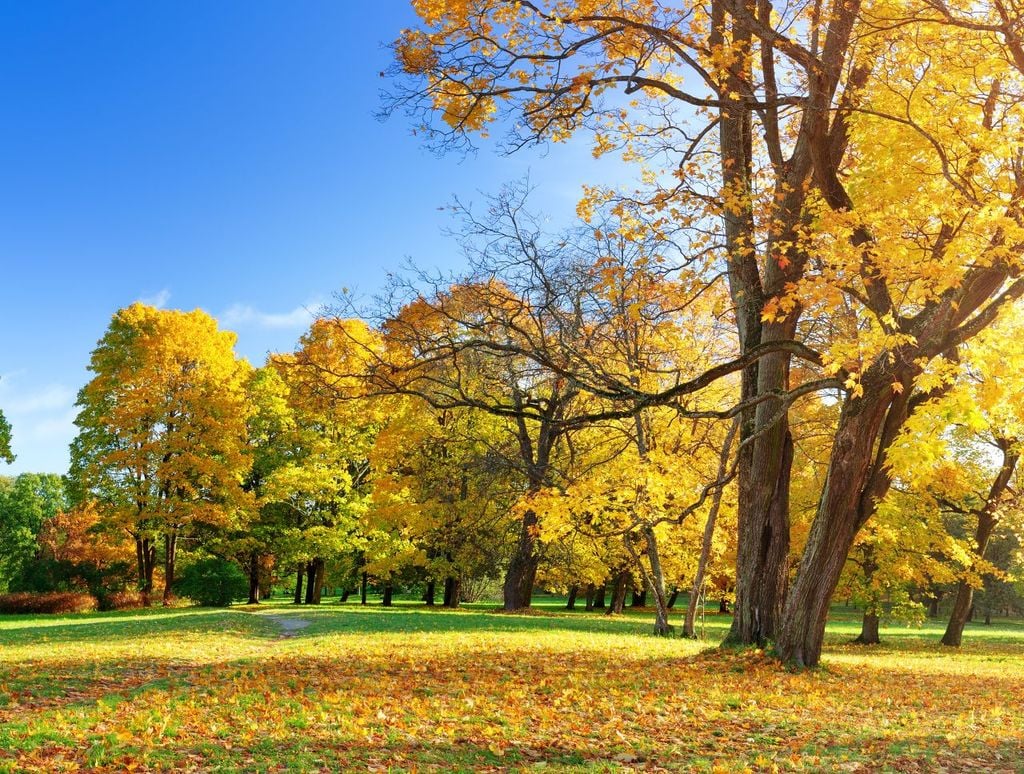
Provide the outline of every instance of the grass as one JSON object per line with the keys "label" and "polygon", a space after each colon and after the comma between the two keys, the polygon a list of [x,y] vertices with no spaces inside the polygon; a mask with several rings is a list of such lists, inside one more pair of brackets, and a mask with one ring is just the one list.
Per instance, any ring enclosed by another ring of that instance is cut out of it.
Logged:
{"label": "grass", "polygon": [[[846,644],[857,632],[856,616],[841,613],[829,628],[824,668],[800,673],[785,670],[757,651],[721,651],[709,643],[651,637],[649,613],[614,617],[561,611],[558,599],[540,601],[541,615],[503,615],[484,605],[461,611],[428,610],[409,601],[389,610],[350,603],[297,608],[281,603],[225,610],[175,609],[70,615],[0,617],[0,770],[184,770],[263,771],[366,770],[673,770],[1024,771],[1024,624],[970,625],[962,651],[937,646],[942,626],[884,629],[882,646],[866,648]],[[705,626],[712,643],[724,634],[727,618],[708,615]],[[280,616],[304,618],[310,625],[284,636]]]}

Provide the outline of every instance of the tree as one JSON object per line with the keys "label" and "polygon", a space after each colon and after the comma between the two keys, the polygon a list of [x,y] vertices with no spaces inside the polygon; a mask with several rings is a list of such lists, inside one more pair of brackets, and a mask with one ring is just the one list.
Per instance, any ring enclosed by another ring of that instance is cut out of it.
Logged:
{"label": "tree", "polygon": [[22,574],[26,566],[38,555],[39,549],[37,539],[46,522],[68,507],[64,485],[60,476],[53,474],[40,474],[24,473],[13,479],[0,477],[0,589],[7,589],[11,582]]}
{"label": "tree", "polygon": [[[798,664],[818,663],[828,606],[853,541],[890,485],[884,452],[927,391],[914,389],[917,378],[992,321],[1001,307],[1024,293],[1024,283],[1016,279],[1020,252],[1019,166],[1016,151],[1020,51],[1013,14],[997,3],[953,11],[939,3],[895,9],[844,2],[776,7],[762,2],[669,6],[644,0],[618,4],[478,1],[444,5],[413,2],[424,23],[396,43],[398,87],[390,106],[409,108],[441,144],[457,142],[502,115],[514,117],[510,146],[566,137],[583,127],[591,130],[598,154],[615,148],[645,165],[646,190],[618,199],[649,230],[685,241],[695,253],[713,255],[705,264],[728,279],[741,355],[749,357],[742,374],[736,610],[731,638],[744,643],[776,638],[780,657]],[[794,584],[789,591],[790,491],[794,451],[785,395],[793,393],[792,356],[815,357],[785,342],[821,336],[819,365],[844,391],[828,471]],[[593,187],[580,206],[585,214],[602,195]],[[611,89],[621,89],[631,100],[608,98]]]}
{"label": "tree", "polygon": [[12,427],[1,410],[0,412],[0,460],[4,460],[8,463],[14,463],[15,456],[12,452],[11,446],[12,440]]}
{"label": "tree", "polygon": [[241,521],[251,509],[251,500],[241,485],[249,466],[246,449],[246,423],[250,410],[245,388],[251,367],[234,355],[235,334],[218,330],[216,322],[203,311],[160,310],[137,303],[118,312],[92,354],[89,369],[95,375],[78,395],[78,435],[72,445],[72,477],[76,479],[83,499],[94,499],[106,522],[124,529],[135,540],[140,585],[144,595],[152,592],[158,537],[164,540],[164,603],[169,602],[174,582],[179,537],[199,534],[203,529],[223,529]]}

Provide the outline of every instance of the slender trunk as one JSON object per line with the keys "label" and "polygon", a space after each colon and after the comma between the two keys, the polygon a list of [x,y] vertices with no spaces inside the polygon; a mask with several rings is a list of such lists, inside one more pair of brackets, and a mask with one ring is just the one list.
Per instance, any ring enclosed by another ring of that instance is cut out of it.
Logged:
{"label": "slender trunk", "polygon": [[515,552],[512,557],[507,570],[503,588],[504,608],[507,612],[530,607],[538,564],[536,553],[536,533],[537,515],[529,509],[523,516],[520,528],[520,533]]}
{"label": "slender trunk", "polygon": [[258,604],[260,600],[260,588],[259,557],[256,551],[251,551],[248,564],[249,587],[248,598],[248,604]]}
{"label": "slender trunk", "polygon": [[[645,550],[650,572],[645,572],[646,582],[651,591],[654,598],[656,619],[654,629],[655,636],[670,636],[675,629],[669,623],[667,597],[665,591],[664,574],[657,545],[655,532],[649,525],[644,532],[646,546]],[[646,592],[641,598],[645,602]]]}
{"label": "slender trunk", "polygon": [[577,585],[570,588],[566,605],[566,610],[574,610],[579,589]]}
{"label": "slender trunk", "polygon": [[929,618],[934,619],[939,616],[939,609],[940,597],[936,595],[928,599],[928,612],[927,614]]}
{"label": "slender trunk", "polygon": [[312,560],[307,563],[305,568],[306,576],[305,605],[313,604],[315,589],[315,581],[316,571],[315,560]]}
{"label": "slender trunk", "polygon": [[730,613],[728,599],[724,596],[719,599],[719,613],[724,615]]}
{"label": "slender trunk", "polygon": [[667,606],[669,610],[673,609],[678,599],[680,591],[676,585],[673,589],[667,601]]}
{"label": "slender trunk", "polygon": [[367,598],[368,576],[367,572],[364,570],[361,575],[360,588],[360,605],[367,605]]}
{"label": "slender trunk", "polygon": [[[705,576],[713,544],[714,533],[723,495],[724,487],[718,487],[714,493],[703,532],[701,549],[697,568],[688,602],[683,631],[683,637],[695,638],[695,623],[698,604],[703,596]],[[727,472],[734,438],[739,428],[738,422],[734,422],[727,433],[719,458],[719,463],[717,472],[718,480],[723,480]]]}
{"label": "slender trunk", "polygon": [[393,600],[393,587],[390,581],[384,585],[382,600],[382,606],[391,608]]}
{"label": "slender trunk", "polygon": [[170,605],[173,597],[173,586],[175,578],[177,537],[177,532],[171,532],[164,535],[165,549],[165,576],[163,596],[163,604],[166,606]]}
{"label": "slender trunk", "polygon": [[593,584],[588,584],[586,588],[585,597],[585,610],[589,612],[594,609],[594,604],[595,588]]}
{"label": "slender trunk", "polygon": [[435,606],[436,586],[434,579],[427,582],[424,599],[426,605],[431,607]]}
{"label": "slender trunk", "polygon": [[294,595],[294,604],[299,605],[303,603],[303,585],[305,574],[305,565],[300,565],[297,570],[296,577],[296,583]]}
{"label": "slender trunk", "polygon": [[[1016,469],[1019,457],[1017,453],[1012,451],[1010,442],[1003,439],[997,439],[1003,455],[1003,460],[999,473],[990,488],[986,502],[977,514],[978,520],[975,535],[975,554],[979,560],[984,558],[992,534],[998,522],[998,509],[1005,494]],[[973,607],[974,587],[962,579],[957,588],[957,594],[946,630],[941,641],[943,645],[957,647],[961,646],[963,631]]]}
{"label": "slender trunk", "polygon": [[138,566],[140,588],[145,606],[150,606],[154,586],[153,581],[155,562],[155,545],[151,539],[142,537],[136,537],[136,555]]}

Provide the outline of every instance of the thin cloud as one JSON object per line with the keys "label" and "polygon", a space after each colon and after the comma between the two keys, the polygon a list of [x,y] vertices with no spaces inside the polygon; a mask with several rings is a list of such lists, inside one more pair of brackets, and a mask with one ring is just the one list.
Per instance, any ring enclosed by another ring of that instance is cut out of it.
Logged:
{"label": "thin cloud", "polygon": [[171,293],[167,288],[162,289],[152,296],[142,297],[138,299],[140,303],[160,309],[165,308],[171,297]]}
{"label": "thin cloud", "polygon": [[220,316],[220,322],[225,326],[231,328],[255,328],[279,330],[300,330],[309,326],[323,306],[317,302],[307,305],[303,305],[286,312],[266,312],[245,304],[234,304]]}

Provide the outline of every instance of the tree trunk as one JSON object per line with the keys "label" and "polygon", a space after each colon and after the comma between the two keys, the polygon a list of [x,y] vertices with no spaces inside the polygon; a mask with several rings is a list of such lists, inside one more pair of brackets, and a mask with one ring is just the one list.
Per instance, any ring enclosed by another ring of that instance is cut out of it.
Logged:
{"label": "tree trunk", "polygon": [[939,617],[939,609],[940,597],[936,595],[931,597],[928,601],[928,617],[932,619]]}
{"label": "tree trunk", "polygon": [[351,590],[348,588],[344,588],[340,596],[339,600],[339,604],[345,603],[351,594]]}
{"label": "tree trunk", "polygon": [[729,614],[730,612],[728,600],[724,595],[719,601],[719,614]]}
{"label": "tree trunk", "polygon": [[632,593],[630,607],[640,607],[638,608],[646,607],[647,601],[647,588],[646,587],[639,589],[633,589]]}
{"label": "tree trunk", "polygon": [[631,578],[628,570],[623,570],[616,575],[613,588],[611,604],[606,611],[606,615],[622,614],[625,604],[625,599],[631,584]]}
{"label": "tree trunk", "polygon": [[368,576],[366,571],[362,572],[360,587],[360,605],[367,605],[367,598]]}
{"label": "tree trunk", "polygon": [[137,537],[136,541],[137,559],[139,571],[139,580],[144,603],[148,607],[151,603],[151,597],[154,587],[153,579],[156,559],[156,548],[154,541],[149,538]]}
{"label": "tree trunk", "polygon": [[566,610],[574,610],[578,593],[578,586],[574,586],[570,588],[566,605]]}
{"label": "tree trunk", "polygon": [[586,588],[585,597],[585,609],[588,613],[594,609],[594,604],[595,588],[593,584],[588,584]]}
{"label": "tree trunk", "polygon": [[862,629],[860,635],[852,641],[856,644],[869,645],[880,644],[879,627],[879,617],[877,613],[872,610],[865,610],[862,621]]}
{"label": "tree trunk", "polygon": [[[701,550],[695,575],[688,602],[683,631],[683,636],[691,639],[696,637],[695,626],[697,607],[703,596],[706,573],[712,547],[717,518],[720,509],[724,487],[718,487],[714,493],[703,532]],[[734,439],[739,427],[738,422],[734,422],[727,433],[719,458],[717,473],[718,480],[723,480],[727,473]]]}
{"label": "tree trunk", "polygon": [[391,608],[393,600],[393,585],[388,581],[384,586],[382,598],[382,606]]}
{"label": "tree trunk", "polygon": [[305,605],[313,604],[315,589],[315,581],[316,571],[315,560],[311,560],[306,565],[306,578]]}
{"label": "tree trunk", "polygon": [[529,509],[523,516],[517,546],[507,569],[503,589],[504,607],[505,611],[514,611],[530,607],[538,563],[536,552],[536,539],[535,530],[537,522],[537,515]]}
{"label": "tree trunk", "polygon": [[596,610],[599,609],[605,609],[606,603],[607,584],[602,584],[594,591],[594,599],[592,609]]}
{"label": "tree trunk", "polygon": [[312,574],[310,583],[312,589],[311,604],[319,605],[321,602],[325,578],[325,559],[317,557],[312,563]]}
{"label": "tree trunk", "polygon": [[846,398],[836,433],[827,477],[793,588],[788,597],[776,649],[781,659],[799,666],[815,666],[819,663],[829,605],[861,521],[861,514],[873,511],[873,505],[865,506],[862,502],[872,470],[875,442],[892,400],[891,375],[883,372],[881,384],[864,377],[864,395],[858,398]]}
{"label": "tree trunk", "polygon": [[260,600],[260,575],[259,571],[260,567],[259,561],[259,557],[256,551],[251,551],[248,564],[249,587],[248,598],[248,604],[258,604]]}
{"label": "tree trunk", "polygon": [[453,609],[458,608],[460,604],[461,586],[461,579],[450,575],[445,582],[443,607]]}
{"label": "tree trunk", "polygon": [[[1018,462],[1018,455],[1012,451],[1010,442],[1003,439],[997,439],[1003,455],[1003,459],[1000,471],[991,486],[985,504],[977,513],[978,520],[975,535],[975,553],[979,560],[984,558],[992,534],[998,522],[998,509],[1001,501],[1009,486]],[[943,645],[957,647],[961,645],[963,630],[973,608],[973,587],[964,580],[958,584],[956,598],[946,630],[941,641]]]}
{"label": "tree trunk", "polygon": [[305,565],[299,565],[296,575],[296,582],[294,594],[294,604],[299,605],[303,603],[303,584],[305,576]]}
{"label": "tree trunk", "polygon": [[163,605],[166,606],[170,605],[173,597],[173,586],[175,578],[176,559],[177,537],[176,532],[171,532],[164,535],[165,547],[165,576],[163,596]]}
{"label": "tree trunk", "polygon": [[673,609],[677,601],[680,592],[678,587],[674,587],[667,601],[667,605],[668,609]]}

